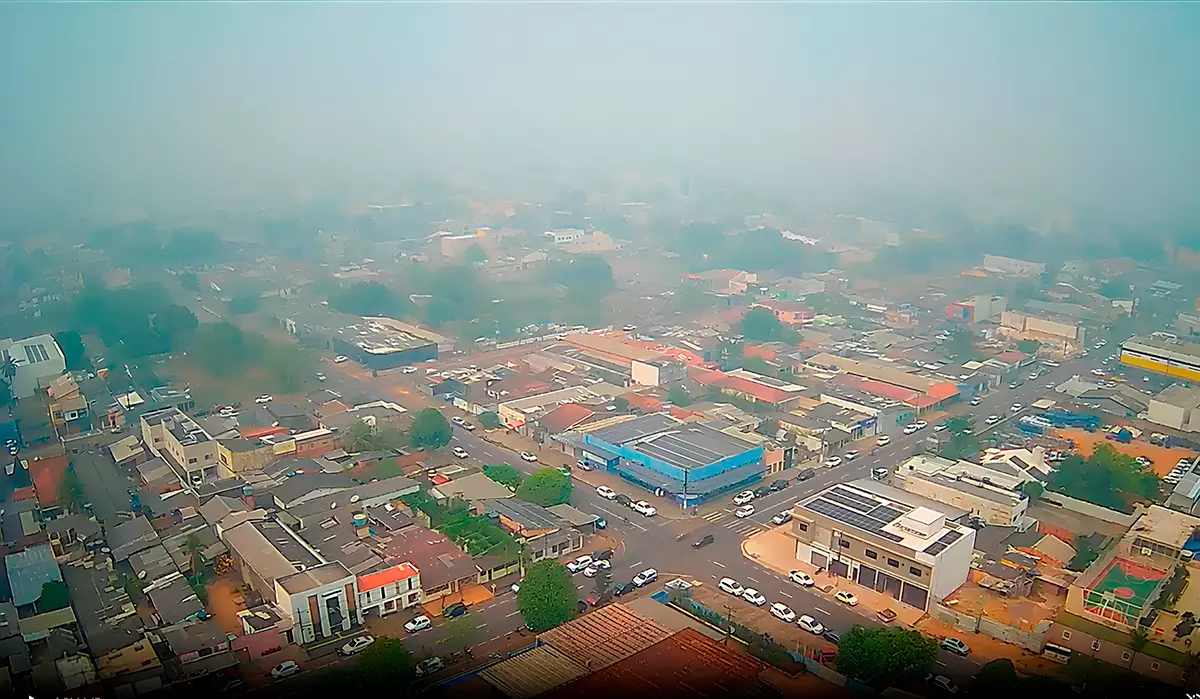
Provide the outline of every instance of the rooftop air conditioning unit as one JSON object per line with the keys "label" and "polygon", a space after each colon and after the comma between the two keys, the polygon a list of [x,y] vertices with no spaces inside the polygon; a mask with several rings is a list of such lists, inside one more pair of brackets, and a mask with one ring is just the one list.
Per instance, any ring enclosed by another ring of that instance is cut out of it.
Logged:
{"label": "rooftop air conditioning unit", "polygon": [[1152,550],[1149,548],[1144,547],[1140,549],[1140,553],[1144,556],[1148,556],[1152,555]]}

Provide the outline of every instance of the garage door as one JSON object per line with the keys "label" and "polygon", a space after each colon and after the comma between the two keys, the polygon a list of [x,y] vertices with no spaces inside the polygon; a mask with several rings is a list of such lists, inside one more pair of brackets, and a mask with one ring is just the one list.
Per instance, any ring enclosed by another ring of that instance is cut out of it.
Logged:
{"label": "garage door", "polygon": [[890,596],[895,599],[899,599],[901,591],[901,581],[898,579],[884,573],[878,573],[875,588],[877,591]]}
{"label": "garage door", "polygon": [[904,582],[901,601],[906,604],[924,610],[926,607],[928,596],[928,591],[923,588],[910,584]]}
{"label": "garage door", "polygon": [[848,564],[842,561],[830,561],[829,568],[829,572],[836,577],[848,577],[849,573]]}
{"label": "garage door", "polygon": [[869,589],[874,589],[875,587],[877,572],[875,569],[860,564],[857,583]]}
{"label": "garage door", "polygon": [[811,563],[819,568],[824,568],[828,561],[827,557],[823,554],[813,551],[811,554]]}

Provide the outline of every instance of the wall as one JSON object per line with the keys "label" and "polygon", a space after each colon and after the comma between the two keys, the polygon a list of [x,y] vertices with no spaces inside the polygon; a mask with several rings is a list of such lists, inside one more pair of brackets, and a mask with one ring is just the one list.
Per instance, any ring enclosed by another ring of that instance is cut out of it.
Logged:
{"label": "wall", "polygon": [[1088,502],[1070,497],[1061,493],[1046,491],[1039,499],[1049,504],[1060,506],[1065,509],[1126,527],[1131,527],[1138,517],[1138,513],[1126,514]]}
{"label": "wall", "polygon": [[1047,635],[1054,622],[1047,620],[1039,621],[1031,631],[1026,631],[983,617],[977,617],[959,612],[938,603],[930,606],[930,613],[934,618],[952,625],[957,629],[966,633],[981,633],[1011,644],[1016,645],[1039,654],[1043,649],[1047,640]]}
{"label": "wall", "polygon": [[659,385],[659,369],[654,365],[634,360],[631,366],[631,377],[634,383],[643,386],[655,386]]}
{"label": "wall", "polygon": [[1099,638],[1084,631],[1056,622],[1052,622],[1044,640],[1069,648],[1075,653],[1091,657],[1138,673],[1170,685],[1179,687],[1187,684],[1185,668],[1140,652],[1134,651],[1125,644]]}

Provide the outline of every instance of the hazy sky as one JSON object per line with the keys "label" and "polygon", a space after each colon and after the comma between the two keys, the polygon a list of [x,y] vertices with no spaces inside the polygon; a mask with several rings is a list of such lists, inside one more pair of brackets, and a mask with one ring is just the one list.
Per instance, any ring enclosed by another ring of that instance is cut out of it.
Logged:
{"label": "hazy sky", "polygon": [[42,211],[147,211],[315,195],[367,198],[396,189],[405,176],[485,174],[503,182],[508,173],[553,166],[688,173],[779,188],[874,186],[958,191],[975,196],[1106,203],[1129,211],[1169,213],[1189,204],[1200,170],[1200,5],[1128,3],[559,4],[210,3],[6,4],[0,8],[0,207],[17,217]]}

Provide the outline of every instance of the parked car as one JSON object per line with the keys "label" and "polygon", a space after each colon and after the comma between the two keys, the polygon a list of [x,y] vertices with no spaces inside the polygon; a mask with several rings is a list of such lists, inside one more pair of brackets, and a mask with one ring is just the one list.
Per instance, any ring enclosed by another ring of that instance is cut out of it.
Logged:
{"label": "parked car", "polygon": [[797,625],[802,629],[818,636],[824,633],[825,629],[823,625],[813,617],[809,615],[801,615],[797,621]]}
{"label": "parked car", "polygon": [[300,672],[300,667],[295,661],[289,660],[274,666],[270,672],[271,679],[281,679],[293,676]]}
{"label": "parked car", "polygon": [[839,602],[841,602],[849,606],[856,606],[858,602],[857,596],[850,592],[842,590],[837,592],[835,595],[835,599]]}
{"label": "parked car", "polygon": [[936,688],[944,691],[952,695],[957,694],[959,690],[958,686],[948,677],[939,675],[935,676],[930,675],[927,679],[927,682]]}
{"label": "parked car", "polygon": [[647,517],[654,517],[657,513],[656,508],[645,501],[638,501],[631,506],[633,510]]}
{"label": "parked car", "polygon": [[889,469],[883,467],[873,468],[871,472],[871,477],[875,480],[881,481],[886,480],[890,473]]}
{"label": "parked car", "polygon": [[255,403],[260,405],[268,403],[272,401],[273,397],[265,394],[255,398]]}
{"label": "parked car", "polygon": [[597,561],[608,561],[613,558],[614,552],[612,549],[603,549],[593,552],[592,555],[593,559]]}
{"label": "parked car", "polygon": [[732,503],[736,506],[744,505],[752,501],[755,497],[752,491],[747,490],[741,492],[734,496]]}
{"label": "parked car", "polygon": [[776,492],[781,491],[787,488],[790,484],[787,479],[777,479],[772,481],[768,489],[772,492]]}
{"label": "parked car", "polygon": [[811,587],[815,585],[815,582],[813,578],[803,571],[797,570],[792,570],[789,575],[789,579],[794,583],[804,587]]}
{"label": "parked car", "polygon": [[613,589],[613,593],[615,597],[619,597],[631,591],[635,586],[631,583],[616,584]]}
{"label": "parked car", "polygon": [[918,429],[914,424],[908,424],[903,429],[903,435],[909,435],[913,434],[918,431],[919,427]]}
{"label": "parked car", "polygon": [[878,437],[876,441],[876,445],[880,447],[887,446],[890,442],[890,436],[886,435],[883,435]]}
{"label": "parked car", "polygon": [[1023,404],[1019,403],[1014,403],[1010,408],[1011,412],[1019,412],[1024,409]]}
{"label": "parked car", "polygon": [[529,462],[537,462],[538,458],[536,455],[529,452],[521,452],[520,456],[524,461]]}
{"label": "parked car", "polygon": [[977,406],[981,404],[982,400],[980,397],[973,397],[969,402],[969,406]]}
{"label": "parked car", "polygon": [[777,618],[787,623],[792,623],[797,619],[795,612],[785,605],[781,603],[773,603],[770,608],[770,613]]}
{"label": "parked car", "polygon": [[836,644],[834,645],[840,644],[840,635],[836,632],[830,630],[826,630],[822,635],[823,638],[831,643]]}
{"label": "parked car", "polygon": [[745,592],[745,588],[735,580],[731,578],[722,578],[718,584],[718,589],[729,594],[736,596],[740,596]]}
{"label": "parked car", "polygon": [[456,446],[452,450],[452,454],[456,457],[461,459],[465,459],[469,458],[469,454],[464,448]]}
{"label": "parked car", "polygon": [[611,563],[606,560],[599,560],[594,562],[583,570],[583,575],[588,578],[593,578],[598,574],[600,570],[611,570]]}
{"label": "parked car", "polygon": [[965,643],[958,639],[954,638],[945,638],[940,644],[941,648],[955,654],[965,657],[970,654],[970,649]]}
{"label": "parked car", "polygon": [[374,636],[367,635],[355,638],[338,648],[337,653],[343,656],[349,656],[357,654],[372,644],[375,640]]}
{"label": "parked car", "polygon": [[460,603],[455,603],[447,607],[443,610],[443,616],[446,618],[456,618],[467,614],[469,610],[465,604],[458,602]]}
{"label": "parked car", "polygon": [[989,425],[993,425],[998,423],[1001,418],[995,415],[991,415],[986,418],[985,423]]}
{"label": "parked car", "polygon": [[807,468],[802,470],[798,473],[796,478],[797,482],[802,482],[808,480],[812,478],[816,475],[816,470],[813,468]]}
{"label": "parked car", "polygon": [[564,465],[556,468],[556,470],[565,476],[569,478],[571,477],[571,473],[570,468]]}
{"label": "parked car", "polygon": [[321,373],[316,373],[315,378],[320,382],[324,382],[327,378],[325,374]]}
{"label": "parked car", "polygon": [[692,547],[698,549],[713,543],[714,539],[713,534],[707,534],[692,544]]}
{"label": "parked car", "polygon": [[411,633],[415,633],[432,627],[432,623],[428,616],[420,615],[415,617],[404,625],[406,632]]}
{"label": "parked car", "polygon": [[451,418],[451,422],[456,425],[461,426],[465,424],[466,422],[462,417],[458,416],[454,416]]}
{"label": "parked car", "polygon": [[948,426],[944,423],[940,423],[942,424],[935,425],[934,428],[934,432],[941,432],[946,430]]}
{"label": "parked car", "polygon": [[735,517],[740,518],[744,518],[749,517],[755,514],[755,508],[751,505],[745,505],[735,510]]}
{"label": "parked car", "polygon": [[846,452],[842,455],[843,461],[849,461],[855,459],[859,454],[859,452],[855,450],[851,450]]}
{"label": "parked car", "polygon": [[622,493],[618,493],[615,497],[615,502],[622,505],[626,507],[632,507],[634,503],[632,499],[627,495]]}
{"label": "parked car", "polygon": [[569,562],[565,566],[569,572],[574,573],[580,572],[592,564],[593,558],[589,555],[582,555]]}
{"label": "parked car", "polygon": [[758,591],[748,587],[742,594],[742,598],[746,601],[756,606],[763,606],[766,602],[766,598]]}
{"label": "parked car", "polygon": [[348,357],[341,355],[339,355],[334,358],[334,363],[339,363],[339,364],[347,361]]}
{"label": "parked car", "polygon": [[434,656],[418,663],[415,669],[415,673],[418,678],[424,677],[435,673],[445,668],[444,661],[439,657]]}
{"label": "parked car", "polygon": [[783,511],[774,516],[771,521],[774,525],[782,525],[791,522],[792,516],[790,511]]}
{"label": "parked car", "polygon": [[633,578],[632,583],[635,587],[642,587],[655,581],[658,579],[658,573],[654,568],[649,568],[638,574]]}
{"label": "parked car", "polygon": [[617,493],[611,488],[607,486],[601,485],[596,488],[597,494],[605,499],[612,500],[617,497]]}
{"label": "parked car", "polygon": [[924,420],[918,420],[912,424],[919,430],[924,429],[929,424]]}
{"label": "parked car", "polygon": [[827,459],[823,462],[826,467],[833,468],[840,466],[842,463],[842,458],[835,456]]}

